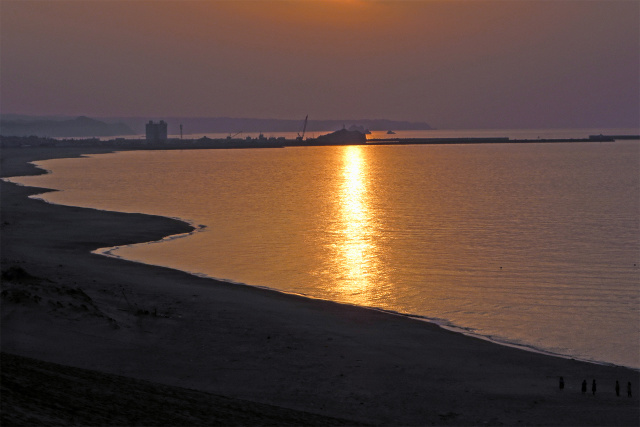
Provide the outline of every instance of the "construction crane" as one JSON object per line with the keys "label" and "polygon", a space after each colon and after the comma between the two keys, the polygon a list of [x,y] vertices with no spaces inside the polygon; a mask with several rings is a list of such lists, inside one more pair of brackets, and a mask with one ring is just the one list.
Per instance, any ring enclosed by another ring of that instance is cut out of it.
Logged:
{"label": "construction crane", "polygon": [[308,115],[305,117],[304,124],[301,136],[300,133],[298,133],[298,135],[296,139],[298,141],[302,141],[304,137],[306,130],[308,119]]}
{"label": "construction crane", "polygon": [[242,131],[240,131],[232,135],[231,134],[228,136],[227,137],[228,140],[232,139],[238,135],[242,133]]}

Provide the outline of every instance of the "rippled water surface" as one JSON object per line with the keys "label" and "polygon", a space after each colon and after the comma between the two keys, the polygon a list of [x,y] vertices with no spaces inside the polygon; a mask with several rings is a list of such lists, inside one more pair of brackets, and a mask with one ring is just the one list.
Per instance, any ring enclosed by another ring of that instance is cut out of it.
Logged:
{"label": "rippled water surface", "polygon": [[252,150],[140,151],[40,162],[54,174],[16,179],[22,183],[65,190],[45,195],[48,201],[111,210],[149,213],[186,219],[207,228],[186,238],[120,248],[115,255],[230,280],[359,305],[371,306],[422,316],[499,340],[572,356],[640,368],[640,261],[639,142],[630,141],[614,143],[316,147]]}

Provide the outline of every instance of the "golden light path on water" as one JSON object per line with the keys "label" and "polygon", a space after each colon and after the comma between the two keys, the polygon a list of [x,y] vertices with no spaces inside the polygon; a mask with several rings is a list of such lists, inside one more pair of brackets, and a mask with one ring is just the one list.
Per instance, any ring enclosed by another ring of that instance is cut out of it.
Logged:
{"label": "golden light path on water", "polygon": [[371,281],[371,272],[376,270],[375,244],[373,224],[368,184],[365,174],[365,158],[362,147],[356,146],[345,147],[343,162],[343,178],[339,200],[341,217],[341,223],[340,238],[336,244],[337,253],[336,260],[344,268],[345,280],[342,285],[350,288],[344,290],[354,296],[357,304],[366,304],[370,300],[366,297],[370,293]]}

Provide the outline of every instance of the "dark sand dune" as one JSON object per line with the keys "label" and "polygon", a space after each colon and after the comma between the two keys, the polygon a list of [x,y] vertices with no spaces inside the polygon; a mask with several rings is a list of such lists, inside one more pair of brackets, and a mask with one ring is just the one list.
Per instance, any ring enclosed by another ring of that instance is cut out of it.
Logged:
{"label": "dark sand dune", "polygon": [[[89,254],[95,248],[152,240],[191,229],[188,225],[171,219],[52,205],[26,198],[40,191],[1,182],[2,329],[2,425],[17,423],[139,425],[168,424],[240,424],[255,425],[356,423],[390,425],[638,425],[640,417],[638,398],[639,371],[535,354],[452,333],[427,323],[399,316],[196,277],[187,273]],[[2,176],[38,173],[25,161],[79,155],[90,149],[27,148],[2,150]],[[580,393],[580,382],[596,378],[599,386],[596,395]],[[633,398],[626,397],[626,381],[633,383]],[[622,397],[615,396],[615,381],[622,383]],[[558,390],[558,376],[564,376],[565,390]],[[110,407],[127,408],[122,414],[112,413]],[[36,359],[18,359],[12,354]]]}
{"label": "dark sand dune", "polygon": [[1,353],[1,380],[0,389],[2,393],[0,422],[5,426],[16,425],[252,425],[353,425],[353,421],[341,420],[308,413],[181,388],[39,361],[34,359]]}

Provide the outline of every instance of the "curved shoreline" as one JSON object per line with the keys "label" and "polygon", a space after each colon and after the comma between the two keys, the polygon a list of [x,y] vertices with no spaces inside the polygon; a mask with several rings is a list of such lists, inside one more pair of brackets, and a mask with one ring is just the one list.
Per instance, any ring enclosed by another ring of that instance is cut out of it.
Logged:
{"label": "curved shoreline", "polygon": [[[476,331],[473,327],[456,324],[447,318],[434,318],[427,315],[400,311],[373,306],[362,305],[341,301],[337,301],[300,292],[288,291],[269,286],[259,286],[244,282],[239,282],[233,279],[213,276],[205,273],[196,273],[178,268],[165,265],[161,263],[154,264],[139,260],[131,259],[114,254],[120,248],[161,243],[163,242],[190,236],[205,229],[207,225],[197,225],[192,221],[184,218],[163,216],[158,214],[137,212],[142,214],[167,218],[182,222],[193,228],[191,232],[168,235],[156,240],[136,242],[129,244],[100,248],[90,251],[96,254],[123,260],[131,261],[151,266],[175,269],[196,276],[238,285],[248,286],[270,291],[318,300],[334,302],[340,304],[374,310],[384,313],[406,317],[430,323],[447,330],[501,345],[551,356],[611,366],[617,366],[640,371],[640,367],[630,366],[607,361],[582,357],[569,353],[561,353],[531,344],[509,340],[504,337],[484,334]],[[40,162],[32,162],[34,166],[48,174],[53,172],[45,168]],[[53,204],[40,194],[29,196],[31,198]],[[91,209],[107,212],[121,212],[119,211],[87,207]],[[82,155],[79,157],[90,157],[93,155]],[[62,206],[76,206],[72,204],[67,205]],[[123,211],[120,213],[133,213]]]}
{"label": "curved shoreline", "polygon": [[[509,348],[448,331],[436,325],[389,313],[231,284],[178,271],[88,253],[98,247],[164,237],[172,230],[184,230],[185,224],[172,219],[136,214],[125,214],[48,204],[26,198],[37,190],[2,182],[2,267],[18,266],[29,274],[21,280],[3,281],[3,289],[26,289],[42,298],[42,303],[22,303],[2,298],[2,350],[57,363],[290,408],[359,422],[390,425],[459,424],[636,425],[640,411],[637,398],[640,374],[634,370],[575,361]],[[51,155],[80,154],[84,149],[62,151],[34,149],[28,152],[3,153],[3,176],[12,170],[4,167],[7,154],[25,158]],[[579,382],[596,377],[600,386],[596,399],[580,394]],[[615,397],[611,383],[632,381],[634,398]],[[558,393],[558,375],[566,378],[567,390]],[[77,311],[81,300],[89,310]],[[44,304],[56,300],[62,307]]]}
{"label": "curved shoreline", "polygon": [[[113,258],[116,259],[127,260],[129,259],[113,254],[112,252],[124,247],[129,247],[142,244],[154,244],[190,236],[207,228],[207,225],[195,225],[191,222],[183,219],[166,217],[167,218],[183,222],[193,228],[193,230],[189,232],[168,235],[158,240],[120,245],[109,247],[94,249],[91,253]],[[154,265],[138,261],[128,260],[148,265]],[[156,266],[163,267],[161,264]]]}
{"label": "curved shoreline", "polygon": [[[640,372],[640,368],[616,364],[611,362],[581,358],[574,355],[558,353],[531,345],[512,342],[473,332],[472,328],[456,325],[445,319],[437,319],[422,315],[402,312],[378,307],[360,305],[327,299],[303,293],[290,292],[267,286],[259,286],[220,277],[215,277],[202,273],[194,273],[186,270],[182,270],[160,264],[154,264],[126,258],[110,253],[118,248],[146,244],[154,244],[178,238],[187,237],[207,227],[201,226],[193,232],[170,235],[155,241],[135,243],[124,246],[116,246],[108,248],[100,248],[91,252],[99,255],[156,267],[167,268],[186,273],[198,277],[240,286],[244,286],[276,293],[338,304],[344,306],[376,311],[384,314],[412,319],[430,324],[451,332],[486,341],[498,345],[558,358],[596,364],[606,366],[617,367],[634,370]],[[186,223],[192,225],[189,221],[178,218],[172,218]]]}

